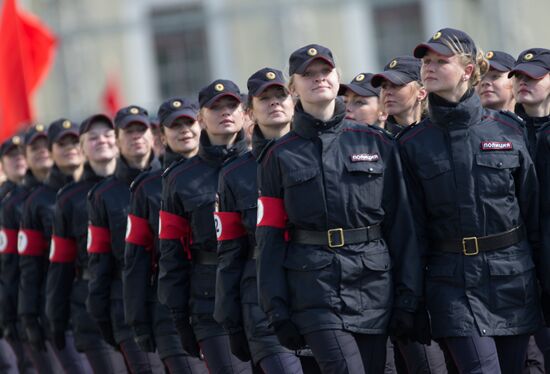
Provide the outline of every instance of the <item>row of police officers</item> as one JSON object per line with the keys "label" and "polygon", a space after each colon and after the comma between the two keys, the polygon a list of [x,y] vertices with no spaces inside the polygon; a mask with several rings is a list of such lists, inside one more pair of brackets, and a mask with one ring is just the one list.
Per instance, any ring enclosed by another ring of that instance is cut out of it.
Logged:
{"label": "row of police officers", "polygon": [[[331,50],[313,43],[291,53],[287,82],[277,68],[258,69],[247,81],[248,96],[231,80],[217,79],[199,92],[198,102],[180,97],[168,98],[158,109],[158,126],[145,109],[134,105],[120,109],[114,119],[98,113],[77,124],[61,117],[47,128],[38,124],[2,143],[0,154],[7,180],[0,190],[0,321],[4,338],[0,341],[1,361],[7,372],[74,373],[517,373],[550,366],[550,330],[542,326],[550,319],[550,119],[550,50],[532,47],[515,58],[501,51],[482,52],[464,31],[445,27],[414,49],[412,56],[395,56],[379,74],[360,73],[348,84],[341,84]],[[154,150],[154,128],[162,143],[162,153]]]}

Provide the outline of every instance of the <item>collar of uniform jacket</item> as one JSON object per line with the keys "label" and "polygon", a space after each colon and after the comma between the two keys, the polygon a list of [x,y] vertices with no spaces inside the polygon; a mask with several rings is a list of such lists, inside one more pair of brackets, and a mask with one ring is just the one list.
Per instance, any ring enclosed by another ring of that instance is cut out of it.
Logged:
{"label": "collar of uniform jacket", "polygon": [[24,177],[23,182],[23,186],[27,188],[31,188],[41,183],[36,179],[36,178],[30,169],[28,169]]}
{"label": "collar of uniform jacket", "polygon": [[162,161],[163,167],[163,169],[167,169],[171,164],[180,160],[184,157],[183,156],[173,151],[170,147],[166,146]]}
{"label": "collar of uniform jacket", "polygon": [[86,162],[84,166],[84,168],[82,176],[80,180],[83,181],[91,181],[98,182],[103,179],[104,179],[104,177],[97,175],[88,162]]}
{"label": "collar of uniform jacket", "polygon": [[469,127],[480,122],[482,115],[483,108],[481,104],[480,99],[473,89],[471,89],[466,92],[458,103],[452,103],[430,92],[428,99],[429,101],[429,117],[434,124],[446,128]]}
{"label": "collar of uniform jacket", "polygon": [[255,159],[259,159],[265,151],[269,146],[269,145],[275,141],[271,139],[266,139],[259,126],[255,125],[253,130],[252,139],[252,147],[251,152]]}
{"label": "collar of uniform jacket", "polygon": [[46,181],[46,184],[55,190],[58,190],[65,185],[69,183],[74,181],[73,175],[67,175],[61,172],[61,171],[55,164],[51,170]]}
{"label": "collar of uniform jacket", "polygon": [[346,114],[345,105],[342,100],[336,99],[334,114],[330,120],[324,122],[312,116],[308,113],[304,112],[301,102],[298,102],[295,107],[295,112],[293,122],[293,130],[300,136],[304,138],[311,139],[318,136],[320,132],[334,131],[334,132],[338,131],[342,127],[337,125],[341,123],[345,117]]}
{"label": "collar of uniform jacket", "polygon": [[120,156],[117,162],[115,173],[114,173],[116,178],[125,181],[129,186],[137,176],[141,173],[145,171],[154,170],[160,169],[160,163],[156,157],[151,153],[148,166],[144,169],[131,168],[128,164],[124,157]]}
{"label": "collar of uniform jacket", "polygon": [[523,105],[519,103],[515,105],[515,113],[519,116],[527,123],[532,124],[536,127],[538,127],[546,124],[550,124],[550,115],[541,117],[530,117],[525,111]]}
{"label": "collar of uniform jacket", "polygon": [[234,144],[230,147],[223,145],[212,145],[205,130],[202,130],[200,138],[199,157],[209,164],[216,165],[220,165],[227,161],[239,156],[247,151],[247,143],[242,130],[238,133]]}

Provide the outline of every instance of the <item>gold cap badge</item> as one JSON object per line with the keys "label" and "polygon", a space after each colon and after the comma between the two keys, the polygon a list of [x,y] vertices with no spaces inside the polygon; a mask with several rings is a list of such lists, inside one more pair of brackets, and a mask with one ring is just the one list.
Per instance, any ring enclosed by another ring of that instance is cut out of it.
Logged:
{"label": "gold cap badge", "polygon": [[495,54],[491,51],[489,51],[487,52],[485,57],[488,59],[492,59],[494,55]]}
{"label": "gold cap badge", "polygon": [[44,131],[44,126],[41,124],[37,124],[35,127],[36,131]]}
{"label": "gold cap badge", "polygon": [[435,33],[432,38],[434,40],[438,40],[442,35],[442,33],[438,31],[438,32]]}
{"label": "gold cap badge", "polygon": [[71,126],[71,122],[69,120],[65,120],[64,122],[63,120],[62,127],[65,129],[69,129]]}
{"label": "gold cap badge", "polygon": [[394,59],[389,65],[389,68],[395,68],[393,67],[397,66],[397,60]]}
{"label": "gold cap badge", "polygon": [[224,89],[224,85],[220,83],[219,83],[215,85],[214,89],[219,92],[223,91]]}
{"label": "gold cap badge", "polygon": [[524,60],[528,61],[532,59],[535,56],[531,53],[527,53],[524,57]]}
{"label": "gold cap badge", "polygon": [[319,53],[318,52],[315,48],[310,48],[309,50],[308,48],[307,54],[310,56],[315,56]]}
{"label": "gold cap badge", "polygon": [[276,78],[276,74],[275,73],[270,71],[271,72],[267,72],[266,74],[266,78],[270,80],[274,80]]}
{"label": "gold cap badge", "polygon": [[12,143],[15,145],[19,145],[21,142],[21,138],[18,136],[14,136],[12,139]]}
{"label": "gold cap badge", "polygon": [[182,102],[179,100],[174,100],[172,103],[172,107],[175,108],[180,108],[182,106]]}
{"label": "gold cap badge", "polygon": [[360,74],[355,77],[355,81],[360,82],[364,80],[365,79],[365,75],[364,74]]}
{"label": "gold cap badge", "polygon": [[134,114],[134,115],[139,113],[139,109],[135,107],[131,107],[133,108],[130,108],[129,112],[132,114]]}

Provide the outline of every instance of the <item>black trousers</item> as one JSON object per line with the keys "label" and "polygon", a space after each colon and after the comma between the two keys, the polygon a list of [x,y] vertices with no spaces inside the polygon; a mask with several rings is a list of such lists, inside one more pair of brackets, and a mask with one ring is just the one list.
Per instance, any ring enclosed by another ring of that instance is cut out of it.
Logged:
{"label": "black trousers", "polygon": [[468,337],[455,337],[445,338],[444,340],[449,350],[458,369],[461,374],[493,374],[497,373],[510,374],[514,374],[521,373],[524,366],[529,337],[528,335],[489,337],[482,337],[476,335]]}
{"label": "black trousers", "polygon": [[323,374],[351,374],[360,373],[375,374],[384,373],[386,357],[386,335],[378,335],[354,334],[341,330],[323,330],[306,334],[304,338],[311,349],[316,360]]}
{"label": "black trousers", "polygon": [[252,374],[252,366],[250,362],[243,362],[241,361],[231,353],[229,339],[227,335],[213,337],[204,339],[199,342],[200,347],[203,354],[210,374]]}

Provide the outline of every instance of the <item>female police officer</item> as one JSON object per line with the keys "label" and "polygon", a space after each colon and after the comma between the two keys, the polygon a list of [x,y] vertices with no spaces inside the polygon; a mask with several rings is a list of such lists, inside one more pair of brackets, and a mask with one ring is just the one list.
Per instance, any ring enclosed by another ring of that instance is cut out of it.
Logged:
{"label": "female police officer", "polygon": [[[283,346],[294,349],[308,343],[323,373],[343,373],[380,372],[384,370],[386,333],[390,312],[394,308],[394,325],[400,334],[410,332],[411,322],[421,290],[420,269],[414,230],[409,223],[412,219],[395,144],[379,129],[345,120],[345,105],[336,98],[339,86],[331,50],[319,45],[309,45],[296,50],[290,57],[290,92],[300,98],[296,106],[292,131],[283,137],[265,153],[259,171],[258,227],[256,234],[259,248],[258,273],[261,304]],[[290,242],[285,242],[285,230],[289,231]]]}
{"label": "female police officer", "polygon": [[216,300],[214,317],[229,333],[232,352],[243,361],[253,360],[266,374],[285,373],[302,373],[300,362],[296,356],[280,345],[272,330],[268,328],[266,316],[259,307],[256,273],[256,245],[255,240],[256,218],[256,203],[258,198],[257,179],[257,159],[265,152],[272,139],[276,139],[288,132],[293,114],[293,100],[286,89],[282,72],[272,68],[264,68],[252,74],[247,83],[250,114],[255,121],[252,138],[252,150],[224,167],[221,172],[219,187],[219,210],[216,214],[216,225],[218,241],[218,254],[219,260],[216,283]]}
{"label": "female police officer", "polygon": [[162,209],[160,213],[160,228],[159,232],[161,253],[159,264],[159,299],[171,309],[176,326],[182,340],[183,348],[190,354],[198,357],[201,349],[211,373],[250,372],[250,366],[238,360],[230,351],[229,340],[225,331],[213,318],[217,259],[217,243],[213,217],[219,173],[223,165],[244,153],[247,147],[242,129],[244,117],[239,88],[229,80],[216,80],[201,90],[199,94],[199,121],[204,128],[200,137],[199,152],[197,156],[172,165],[163,175]]}
{"label": "female police officer", "polygon": [[348,84],[340,84],[340,86],[338,94],[343,96],[343,99],[346,105],[346,119],[365,124],[378,125],[383,125],[383,118],[381,118],[379,94],[380,96],[380,89],[372,86],[371,81],[373,74],[369,73],[360,73],[354,77],[352,81]]}
{"label": "female police officer", "polygon": [[434,338],[444,339],[461,373],[518,373],[522,370],[529,334],[540,326],[540,320],[532,248],[537,239],[538,195],[536,175],[519,125],[511,117],[482,108],[479,98],[473,88],[488,68],[487,62],[470,37],[460,30],[446,28],[435,33],[431,39],[415,48],[414,55],[422,60],[421,76],[429,96],[429,119],[401,134],[399,141],[418,234],[425,249],[426,272],[425,297],[430,314]]}

